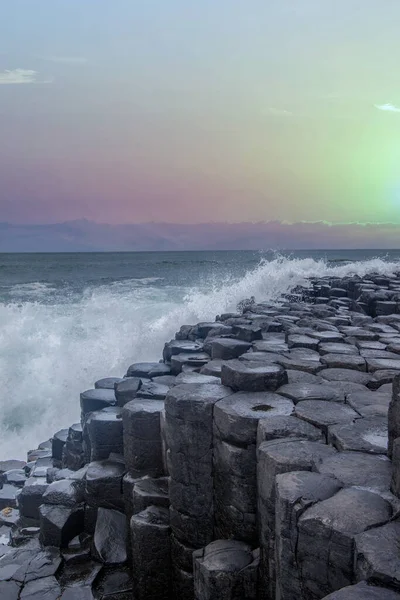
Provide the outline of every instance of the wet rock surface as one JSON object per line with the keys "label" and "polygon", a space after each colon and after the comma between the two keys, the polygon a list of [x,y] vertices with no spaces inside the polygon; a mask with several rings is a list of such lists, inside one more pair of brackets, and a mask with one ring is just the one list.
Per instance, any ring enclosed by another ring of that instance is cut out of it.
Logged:
{"label": "wet rock surface", "polygon": [[371,272],[366,278],[355,277],[312,279],[306,289],[300,287],[273,303],[242,302],[237,312],[222,315],[214,321],[182,326],[174,339],[164,345],[161,362],[137,362],[130,365],[124,377],[103,377],[80,395],[81,422],[60,431],[27,454],[27,461],[0,461],[0,600],[130,600],[134,599],[183,600],[400,600],[400,273],[382,276]]}

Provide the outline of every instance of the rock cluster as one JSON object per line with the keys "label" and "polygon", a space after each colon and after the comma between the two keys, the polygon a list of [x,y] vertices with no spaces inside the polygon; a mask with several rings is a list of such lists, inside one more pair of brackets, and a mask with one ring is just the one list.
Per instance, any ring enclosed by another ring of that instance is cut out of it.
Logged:
{"label": "rock cluster", "polygon": [[242,302],[239,313],[221,315],[213,322],[182,326],[175,339],[165,345],[161,363],[132,363],[124,378],[102,378],[80,396],[81,420],[28,453],[27,461],[0,462],[0,600],[317,600],[400,600],[400,275],[315,280],[273,303]]}

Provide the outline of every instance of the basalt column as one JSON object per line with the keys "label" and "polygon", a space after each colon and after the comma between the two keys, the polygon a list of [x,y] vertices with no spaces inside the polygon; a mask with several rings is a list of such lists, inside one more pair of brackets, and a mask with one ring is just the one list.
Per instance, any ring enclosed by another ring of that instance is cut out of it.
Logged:
{"label": "basalt column", "polygon": [[216,537],[223,539],[229,538],[247,542],[255,548],[258,539],[256,523],[257,505],[256,460],[257,423],[262,419],[291,414],[294,407],[293,402],[274,393],[262,392],[257,393],[245,392],[238,392],[216,403],[214,411],[214,492]]}
{"label": "basalt column", "polygon": [[214,537],[213,476],[213,416],[215,403],[233,393],[230,389],[220,385],[204,384],[186,384],[172,388],[167,395],[165,404],[166,418],[166,436],[168,448],[169,492],[171,504],[170,509],[172,536],[173,575],[175,587],[174,598],[187,600],[193,596],[192,554],[194,549],[202,548],[211,542]]}

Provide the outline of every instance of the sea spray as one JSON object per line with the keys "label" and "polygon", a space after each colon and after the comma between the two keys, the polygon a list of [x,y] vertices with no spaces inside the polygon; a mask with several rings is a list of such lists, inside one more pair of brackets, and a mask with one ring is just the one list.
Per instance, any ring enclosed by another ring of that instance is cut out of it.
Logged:
{"label": "sea spray", "polygon": [[24,458],[27,450],[50,436],[57,430],[79,420],[79,392],[92,386],[95,380],[104,376],[122,376],[129,364],[136,361],[159,360],[164,342],[172,338],[182,324],[193,324],[199,321],[214,319],[217,313],[235,311],[238,302],[245,297],[255,296],[256,300],[274,300],[297,285],[306,285],[309,277],[358,275],[363,276],[371,272],[390,274],[399,268],[399,263],[386,262],[381,259],[331,266],[321,260],[277,258],[271,261],[262,261],[243,276],[203,276],[200,266],[198,276],[198,285],[161,285],[161,280],[147,278],[110,282],[95,286],[89,284],[82,295],[56,293],[51,286],[34,282],[14,287],[8,302],[0,305],[0,459],[12,457]]}

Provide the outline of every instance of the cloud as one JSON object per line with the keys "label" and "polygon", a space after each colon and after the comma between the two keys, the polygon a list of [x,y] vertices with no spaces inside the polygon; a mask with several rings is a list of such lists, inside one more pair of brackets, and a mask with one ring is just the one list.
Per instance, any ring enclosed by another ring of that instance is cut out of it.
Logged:
{"label": "cloud", "polygon": [[376,105],[375,103],[374,107],[381,111],[392,112],[400,112],[400,108],[393,105],[389,103],[382,105]]}
{"label": "cloud", "polygon": [[38,56],[39,59],[55,63],[61,64],[78,65],[85,64],[89,61],[85,57],[61,56]]}
{"label": "cloud", "polygon": [[8,85],[15,84],[23,84],[36,83],[37,72],[33,70],[21,69],[15,69],[13,70],[7,70],[0,72],[0,84]]}
{"label": "cloud", "polygon": [[267,107],[264,112],[267,114],[274,116],[282,116],[284,117],[293,116],[293,113],[284,109],[282,109],[271,107]]}

